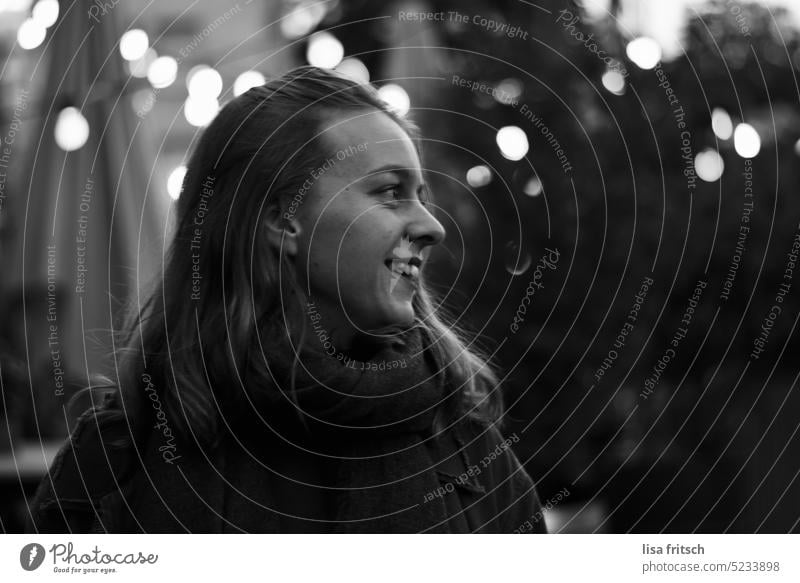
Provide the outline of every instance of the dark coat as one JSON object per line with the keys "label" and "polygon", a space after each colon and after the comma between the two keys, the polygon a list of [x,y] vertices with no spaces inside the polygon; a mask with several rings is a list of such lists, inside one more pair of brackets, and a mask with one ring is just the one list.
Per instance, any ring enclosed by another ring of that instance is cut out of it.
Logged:
{"label": "dark coat", "polygon": [[[128,435],[124,421],[101,429],[91,412],[83,415],[67,443],[61,448],[32,501],[28,531],[43,533],[84,532],[145,532],[150,533],[201,532],[326,532],[331,526],[323,520],[328,510],[324,488],[307,484],[325,484],[326,466],[306,452],[285,443],[261,443],[265,462],[257,463],[260,454],[229,438],[208,455],[201,450],[171,450],[178,458],[170,464],[159,450],[158,440],[135,452],[128,446],[112,444]],[[534,484],[510,448],[513,440],[504,440],[498,430],[472,421],[463,421],[439,439],[429,440],[432,459],[441,461],[436,468],[440,489],[426,494],[420,504],[444,503],[447,510],[447,530],[452,533],[511,533],[521,528],[523,532],[547,533]]]}

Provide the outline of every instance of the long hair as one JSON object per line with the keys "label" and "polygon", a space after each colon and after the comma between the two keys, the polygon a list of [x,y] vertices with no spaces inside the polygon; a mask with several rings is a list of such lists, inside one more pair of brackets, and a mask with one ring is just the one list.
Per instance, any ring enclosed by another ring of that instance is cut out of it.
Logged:
{"label": "long hair", "polygon": [[[305,65],[250,90],[228,103],[202,134],[190,158],[177,205],[176,230],[161,276],[150,298],[128,325],[118,370],[120,403],[129,419],[152,419],[149,401],[163,410],[175,433],[201,444],[217,444],[222,432],[219,403],[227,397],[218,393],[243,391],[242,371],[253,370],[252,363],[261,360],[257,335],[269,334],[279,312],[294,322],[304,317],[303,292],[295,279],[291,280],[299,301],[285,306],[280,287],[282,273],[295,273],[284,254],[266,243],[264,215],[272,208],[282,209],[330,153],[319,136],[324,120],[337,113],[376,110],[386,114],[408,133],[422,159],[418,127],[389,108],[371,85],[361,84],[332,72]],[[503,408],[497,377],[482,354],[469,346],[465,333],[453,325],[435,304],[423,276],[413,302],[416,323],[428,333],[434,357],[453,391],[436,412],[434,427],[441,430],[464,415],[499,424]],[[266,387],[270,378],[246,380]],[[270,374],[262,367],[259,374]]]}

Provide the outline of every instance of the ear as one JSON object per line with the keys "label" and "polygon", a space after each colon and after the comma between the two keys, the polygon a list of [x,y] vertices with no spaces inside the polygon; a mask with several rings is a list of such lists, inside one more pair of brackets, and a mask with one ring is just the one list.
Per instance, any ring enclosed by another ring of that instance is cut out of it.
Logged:
{"label": "ear", "polygon": [[283,249],[284,253],[290,257],[295,257],[298,252],[299,243],[298,239],[302,232],[302,228],[296,216],[290,214],[282,211],[279,205],[271,205],[267,212],[265,219],[265,227],[269,244],[277,251]]}

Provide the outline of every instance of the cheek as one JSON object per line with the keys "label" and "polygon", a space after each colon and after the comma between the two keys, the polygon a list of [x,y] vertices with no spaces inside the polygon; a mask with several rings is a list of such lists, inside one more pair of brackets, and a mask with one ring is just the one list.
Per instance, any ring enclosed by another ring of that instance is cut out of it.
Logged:
{"label": "cheek", "polygon": [[329,210],[320,217],[316,212],[311,212],[305,216],[301,225],[302,233],[299,239],[299,262],[311,277],[322,272],[330,271],[335,265],[336,257],[339,250],[346,227],[338,217]]}
{"label": "cheek", "polygon": [[331,212],[330,207],[316,224],[316,230],[311,234],[314,223],[304,231],[305,240],[301,245],[301,267],[316,293],[338,297],[354,309],[358,303],[371,304],[370,300],[384,289],[389,290],[389,273],[383,262],[391,251],[392,241],[398,238],[398,225],[384,216],[371,210],[357,212],[350,208],[344,213]]}
{"label": "cheek", "polygon": [[341,245],[337,267],[340,279],[348,278],[348,282],[340,281],[340,285],[350,284],[350,288],[356,285],[365,285],[373,281],[378,277],[386,245],[384,238],[374,226],[365,225],[361,229],[356,223],[341,241]]}
{"label": "cheek", "polygon": [[335,292],[337,284],[341,290],[364,284],[368,279],[370,269],[374,274],[375,258],[380,249],[375,243],[375,229],[365,229],[350,217],[340,217],[330,216],[318,223],[313,235],[306,230],[307,238],[301,246],[302,252],[301,265],[313,284],[330,287],[330,291]]}

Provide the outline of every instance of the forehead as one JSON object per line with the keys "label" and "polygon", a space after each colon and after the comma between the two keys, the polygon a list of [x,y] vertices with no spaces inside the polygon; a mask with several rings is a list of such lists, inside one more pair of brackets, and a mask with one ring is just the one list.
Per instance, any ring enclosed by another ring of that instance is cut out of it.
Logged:
{"label": "forehead", "polygon": [[375,110],[335,113],[323,126],[323,141],[328,147],[327,155],[335,161],[331,174],[336,176],[353,178],[365,176],[378,167],[391,163],[411,170],[419,175],[420,171],[420,161],[413,143],[404,129],[383,112]]}

